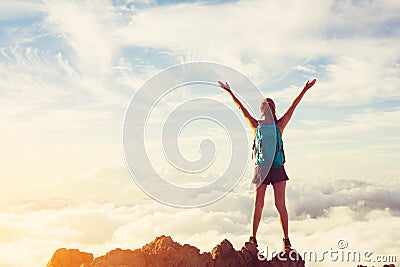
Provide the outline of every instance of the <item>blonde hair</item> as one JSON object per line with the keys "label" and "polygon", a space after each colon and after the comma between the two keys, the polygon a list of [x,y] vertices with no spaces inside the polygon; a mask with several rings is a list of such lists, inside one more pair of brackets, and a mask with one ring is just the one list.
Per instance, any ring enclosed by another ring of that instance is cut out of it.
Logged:
{"label": "blonde hair", "polygon": [[274,101],[270,98],[266,98],[261,102],[267,102],[268,105],[271,111],[273,117],[276,123],[278,120],[276,114],[276,107]]}

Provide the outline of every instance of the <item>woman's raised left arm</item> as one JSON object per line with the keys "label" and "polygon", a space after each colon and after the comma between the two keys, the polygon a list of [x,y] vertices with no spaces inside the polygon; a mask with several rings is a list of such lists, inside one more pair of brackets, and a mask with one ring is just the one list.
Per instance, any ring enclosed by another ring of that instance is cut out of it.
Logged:
{"label": "woman's raised left arm", "polygon": [[290,120],[292,116],[295,109],[300,102],[304,95],[307,91],[309,89],[316,83],[316,79],[313,79],[310,83],[308,80],[300,94],[297,96],[291,105],[285,113],[278,121],[278,125],[281,130],[282,133],[283,131],[283,130],[286,126]]}

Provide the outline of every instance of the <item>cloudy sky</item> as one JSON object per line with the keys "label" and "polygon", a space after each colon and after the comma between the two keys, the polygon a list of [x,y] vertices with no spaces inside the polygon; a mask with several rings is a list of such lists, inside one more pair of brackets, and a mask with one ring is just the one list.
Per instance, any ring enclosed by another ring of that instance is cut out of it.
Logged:
{"label": "cloudy sky", "polygon": [[[74,248],[100,255],[116,247],[135,249],[163,234],[172,236],[175,241],[192,244],[207,252],[226,237],[238,250],[249,237],[253,197],[248,191],[252,162],[248,162],[239,183],[228,195],[212,204],[190,209],[167,206],[146,195],[133,180],[125,163],[123,141],[124,118],[132,98],[149,78],[170,66],[198,61],[219,63],[240,72],[258,86],[262,94],[275,99],[278,114],[283,114],[308,79],[317,78],[317,84],[307,93],[284,133],[286,167],[289,177],[287,196],[292,244],[299,251],[336,249],[338,240],[346,240],[350,250],[371,251],[376,255],[396,255],[400,249],[400,170],[397,164],[400,160],[400,4],[398,0],[255,1],[174,1],[128,0],[68,1],[60,0],[26,1],[2,0],[0,4],[0,79],[1,166],[0,203],[0,266],[44,266],[55,250],[60,247]],[[199,145],[205,136],[214,141],[216,151],[214,165],[195,177],[206,183],[218,178],[229,160],[229,136],[218,123],[196,122],[184,128],[179,145],[183,155],[191,161],[200,158]],[[210,85],[199,88],[180,88],[160,102],[150,120],[155,129],[180,104],[202,96],[222,103],[240,119],[247,134],[249,130],[228,96],[219,88]],[[270,188],[268,188],[265,209],[258,236],[261,246],[277,250],[281,248],[281,234]],[[175,184],[192,182],[186,173],[179,174],[159,150],[160,134],[149,131],[146,141],[147,156],[153,160],[159,174]],[[358,264],[326,261],[317,266],[354,266]],[[234,76],[220,77],[239,92]]]}

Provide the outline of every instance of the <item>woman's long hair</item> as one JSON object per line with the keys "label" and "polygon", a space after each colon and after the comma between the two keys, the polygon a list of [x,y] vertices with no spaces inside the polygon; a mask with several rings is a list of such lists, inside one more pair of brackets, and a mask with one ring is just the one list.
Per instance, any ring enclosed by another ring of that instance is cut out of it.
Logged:
{"label": "woman's long hair", "polygon": [[265,98],[265,100],[268,104],[270,109],[275,122],[275,124],[278,120],[276,114],[276,109],[274,101],[270,98]]}

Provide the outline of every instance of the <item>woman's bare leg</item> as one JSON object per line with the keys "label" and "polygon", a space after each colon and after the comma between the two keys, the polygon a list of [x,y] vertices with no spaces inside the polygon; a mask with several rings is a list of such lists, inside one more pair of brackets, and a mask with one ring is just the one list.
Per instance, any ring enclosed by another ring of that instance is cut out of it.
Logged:
{"label": "woman's bare leg", "polygon": [[264,202],[265,193],[267,186],[266,184],[263,184],[259,186],[256,191],[255,201],[253,213],[252,232],[252,236],[255,237],[258,229],[259,224],[261,219]]}
{"label": "woman's bare leg", "polygon": [[274,193],[275,205],[278,211],[283,234],[285,239],[288,238],[288,215],[285,202],[285,197],[286,181],[284,181],[273,184]]}

